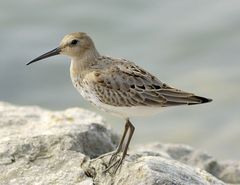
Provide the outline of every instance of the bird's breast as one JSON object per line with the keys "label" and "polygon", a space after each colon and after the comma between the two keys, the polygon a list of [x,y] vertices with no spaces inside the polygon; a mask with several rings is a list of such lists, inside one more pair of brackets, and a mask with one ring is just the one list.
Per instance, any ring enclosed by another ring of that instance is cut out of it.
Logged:
{"label": "bird's breast", "polygon": [[95,93],[95,92],[91,87],[86,80],[78,78],[71,78],[72,80],[72,82],[74,86],[84,99],[88,101],[92,104],[100,108],[100,101]]}

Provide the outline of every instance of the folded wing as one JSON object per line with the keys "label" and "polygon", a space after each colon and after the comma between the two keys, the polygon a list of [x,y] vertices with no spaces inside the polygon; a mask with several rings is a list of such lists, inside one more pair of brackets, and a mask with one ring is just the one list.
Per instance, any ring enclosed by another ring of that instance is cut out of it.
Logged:
{"label": "folded wing", "polygon": [[212,100],[207,98],[194,95],[194,94],[182,91],[169,86],[162,82],[152,75],[143,69],[131,62],[120,62],[120,60],[117,64],[111,65],[107,68],[102,69],[98,71],[94,71],[96,77],[90,83],[96,95],[101,102],[109,105],[118,106],[125,106],[129,107],[134,106],[158,106],[165,107],[170,106],[199,104],[209,102]]}

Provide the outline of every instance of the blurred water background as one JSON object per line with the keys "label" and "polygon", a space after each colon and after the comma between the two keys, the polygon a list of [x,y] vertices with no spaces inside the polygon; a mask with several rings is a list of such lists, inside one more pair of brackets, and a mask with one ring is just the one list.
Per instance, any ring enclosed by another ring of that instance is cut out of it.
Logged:
{"label": "blurred water background", "polygon": [[69,58],[57,56],[27,67],[25,63],[51,49],[55,48],[64,35],[70,32],[81,31],[87,32],[93,39],[100,53],[118,57],[123,57],[135,62],[157,76],[163,81],[181,89],[214,99],[213,103],[196,106],[170,108],[155,116],[146,118],[137,118],[132,121],[136,127],[136,131],[133,141],[133,145],[156,141],[178,143],[185,143],[204,150],[221,159],[240,159],[240,51],[240,1],[212,0],[193,1],[189,0],[161,0],[157,1],[135,0],[110,1],[102,0],[83,1],[75,0],[70,1],[56,0],[50,1],[46,0],[36,1],[25,0],[19,1],[0,0],[0,100],[22,105],[37,105],[54,110],[59,110],[74,106],[81,107],[96,111],[104,116],[107,123],[113,127],[116,132],[121,133],[124,125],[122,120],[99,111],[84,101],[72,85],[69,76]]}

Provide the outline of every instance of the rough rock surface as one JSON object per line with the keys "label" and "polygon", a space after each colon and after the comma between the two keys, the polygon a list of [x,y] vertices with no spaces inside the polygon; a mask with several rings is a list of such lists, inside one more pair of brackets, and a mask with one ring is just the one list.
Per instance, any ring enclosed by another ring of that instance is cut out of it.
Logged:
{"label": "rough rock surface", "polygon": [[168,159],[173,159],[181,162],[190,166],[199,168],[204,170],[225,182],[233,184],[240,184],[240,161],[219,161],[205,152],[198,150],[196,150],[191,147],[186,145],[174,144],[166,144],[156,143],[154,144],[146,145],[143,147],[136,147],[135,152],[141,153],[147,155],[161,155]]}
{"label": "rough rock surface", "polygon": [[36,184],[41,185],[71,185],[75,184],[88,183],[89,179],[85,181],[86,177],[85,173],[80,167],[81,163],[86,159],[86,156],[95,157],[107,152],[113,150],[116,144],[117,137],[104,126],[101,118],[95,114],[88,111],[76,108],[69,109],[61,112],[54,112],[41,109],[37,107],[18,107],[4,103],[0,103],[0,185],[32,185]]}
{"label": "rough rock surface", "polygon": [[62,111],[49,111],[36,107],[30,107],[16,106],[6,103],[0,103],[0,185],[65,185],[90,185],[94,184],[107,185],[141,185],[146,184],[153,185],[157,184],[174,185],[207,185],[214,184],[221,185],[226,184],[223,182],[235,184],[240,183],[240,162],[220,162],[205,153],[197,151],[185,145],[159,144],[155,144],[138,147],[131,152],[116,175],[109,173],[102,173],[108,160],[110,155],[99,156],[102,154],[113,150],[116,145],[118,138],[103,123],[102,118],[88,111],[77,108],[73,108]]}
{"label": "rough rock surface", "polygon": [[211,185],[224,185],[224,183],[200,168],[193,168],[189,166],[174,160],[159,156],[143,155],[138,153],[131,155],[116,174],[117,175],[112,175],[111,171],[106,173],[104,172],[105,166],[109,160],[109,156],[106,156],[97,160],[92,160],[88,163],[87,168],[89,176],[93,178],[95,183],[99,184],[128,185]]}

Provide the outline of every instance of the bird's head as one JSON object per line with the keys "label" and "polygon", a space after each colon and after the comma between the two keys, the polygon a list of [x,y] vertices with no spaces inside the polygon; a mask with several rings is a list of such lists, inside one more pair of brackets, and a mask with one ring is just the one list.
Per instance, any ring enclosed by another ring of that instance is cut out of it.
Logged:
{"label": "bird's head", "polygon": [[86,52],[87,53],[96,52],[94,44],[90,37],[85,33],[81,32],[74,32],[76,33],[72,33],[65,36],[64,37],[60,43],[59,47],[56,48],[34,59],[28,63],[26,64],[28,65],[30,64],[49,57],[61,54],[64,55],[68,56],[72,58],[80,58],[84,56]]}

